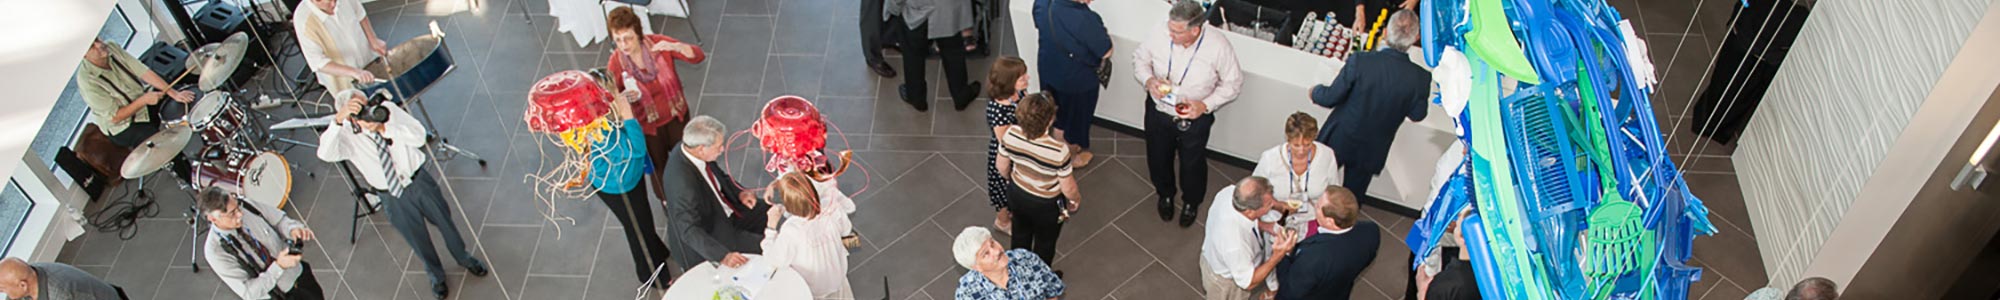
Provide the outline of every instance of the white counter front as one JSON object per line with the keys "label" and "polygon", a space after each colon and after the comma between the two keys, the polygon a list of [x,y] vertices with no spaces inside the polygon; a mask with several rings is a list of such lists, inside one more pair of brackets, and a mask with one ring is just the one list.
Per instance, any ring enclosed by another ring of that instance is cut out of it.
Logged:
{"label": "white counter front", "polygon": [[[1344,64],[1340,60],[1313,55],[1271,42],[1216,29],[1234,45],[1245,79],[1239,99],[1216,111],[1217,119],[1209,145],[1212,152],[1254,162],[1264,150],[1282,143],[1282,122],[1285,116],[1303,110],[1322,120],[1332,111],[1312,104],[1308,95],[1314,85],[1330,83]],[[1131,50],[1158,31],[1166,30],[1164,24],[1170,4],[1159,0],[1101,0],[1090,5],[1103,17],[1114,44],[1112,81],[1100,96],[1096,117],[1135,128],[1144,128],[1142,103],[1146,99],[1139,84],[1133,80]],[[1453,139],[1451,122],[1440,107],[1432,106],[1431,116],[1422,122],[1406,123],[1398,133],[1383,172],[1372,184],[1369,195],[1413,209],[1420,209],[1430,192],[1430,181],[1436,161]],[[1034,0],[1009,0],[1012,24],[1020,54],[1029,65],[1037,64],[1038,35],[1031,17]]]}

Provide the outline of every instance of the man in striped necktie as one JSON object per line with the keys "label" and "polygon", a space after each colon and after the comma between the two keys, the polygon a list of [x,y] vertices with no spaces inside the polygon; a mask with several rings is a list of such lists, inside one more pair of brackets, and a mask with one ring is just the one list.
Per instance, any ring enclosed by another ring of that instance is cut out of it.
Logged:
{"label": "man in striped necktie", "polygon": [[360,91],[349,90],[336,95],[348,100],[337,113],[334,124],[321,135],[318,157],[329,162],[346,162],[363,180],[363,186],[380,199],[393,225],[422,260],[430,277],[434,294],[439,299],[447,298],[449,290],[440,258],[434,249],[426,223],[436,226],[452,256],[474,276],[485,276],[488,272],[486,265],[467,250],[449,205],[434,178],[423,167],[427,157],[421,147],[427,143],[427,129],[385,96],[365,99]]}

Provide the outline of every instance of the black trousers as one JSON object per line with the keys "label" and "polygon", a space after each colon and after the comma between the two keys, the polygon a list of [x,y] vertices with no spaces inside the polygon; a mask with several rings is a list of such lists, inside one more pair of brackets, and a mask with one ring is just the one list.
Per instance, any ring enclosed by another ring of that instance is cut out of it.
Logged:
{"label": "black trousers", "polygon": [[436,226],[445,243],[447,250],[461,266],[474,266],[477,260],[467,249],[461,234],[451,214],[451,209],[433,176],[424,169],[419,169],[409,185],[404,188],[400,197],[381,192],[376,195],[382,199],[392,225],[411,247],[423,264],[433,284],[444,283],[446,275],[431,238],[429,225]]}
{"label": "black trousers", "polygon": [[[1458,263],[1457,258],[1460,250],[1462,251],[1460,247],[1442,247],[1438,250],[1440,253],[1442,262],[1440,266],[1451,264]],[[1409,270],[1409,279],[1403,299],[1417,299],[1417,270],[1413,268],[1405,268]],[[1412,252],[1410,262],[1416,259],[1414,251]]]}
{"label": "black trousers", "polygon": [[312,268],[309,263],[301,261],[301,275],[294,282],[294,286],[291,290],[283,292],[284,300],[321,300],[325,299],[322,287],[317,281]]}
{"label": "black trousers", "polygon": [[1375,176],[1380,173],[1381,166],[1379,160],[1373,166],[1363,165],[1362,163],[1356,162],[1361,158],[1346,158],[1349,156],[1337,156],[1336,160],[1343,170],[1343,182],[1342,186],[1358,196],[1365,196],[1370,184]]}
{"label": "black trousers", "polygon": [[[627,241],[628,249],[631,254],[637,279],[641,282],[651,279],[655,269],[665,264],[669,256],[669,251],[655,226],[652,201],[647,197],[647,188],[644,184],[636,186],[631,190],[621,194],[598,192],[597,196],[606,206],[618,221]],[[670,277],[667,270],[662,270],[656,285],[664,286],[665,281]]]}
{"label": "black trousers", "polygon": [[860,0],[859,29],[861,37],[861,44],[866,63],[870,65],[885,63],[881,50],[883,48],[885,27],[882,16],[884,11],[884,0]]}
{"label": "black trousers", "polygon": [[[1146,158],[1150,177],[1156,192],[1164,199],[1171,199],[1178,194],[1187,207],[1198,206],[1208,196],[1206,187],[1209,168],[1206,161],[1207,145],[1215,119],[1212,113],[1193,120],[1191,126],[1185,131],[1179,130],[1173,116],[1154,109],[1155,102],[1149,98],[1143,102],[1145,131]],[[1179,166],[1177,179],[1175,165],[1177,161]],[[1177,181],[1179,185],[1178,190],[1174,187]]]}
{"label": "black trousers", "polygon": [[[978,94],[973,90],[969,83],[963,36],[955,34],[948,37],[932,39],[927,37],[928,23],[903,31],[904,42],[901,46],[905,71],[904,84],[908,96],[917,99],[903,99],[907,101],[929,101],[928,84],[925,74],[925,61],[930,55],[930,46],[934,43],[938,46],[939,54],[945,73],[947,86],[951,93],[953,100],[958,103],[970,103]],[[899,17],[890,20],[890,24],[899,28],[909,28],[901,25],[903,21]]]}
{"label": "black trousers", "polygon": [[1044,82],[1042,86],[1045,92],[1050,94],[1057,103],[1057,117],[1053,126],[1064,131],[1063,138],[1071,144],[1084,149],[1089,149],[1091,145],[1090,134],[1094,113],[1097,108],[1099,97],[1099,87],[1093,82],[1082,82],[1066,83]]}
{"label": "black trousers", "polygon": [[1060,218],[1062,208],[1058,203],[1059,196],[1055,199],[1039,197],[1022,190],[1018,185],[1009,185],[1007,189],[1009,194],[1008,208],[1013,214],[1013,232],[1011,239],[1011,248],[1027,249],[1039,256],[1046,263],[1052,264],[1055,258],[1057,241],[1060,236],[1063,223]]}

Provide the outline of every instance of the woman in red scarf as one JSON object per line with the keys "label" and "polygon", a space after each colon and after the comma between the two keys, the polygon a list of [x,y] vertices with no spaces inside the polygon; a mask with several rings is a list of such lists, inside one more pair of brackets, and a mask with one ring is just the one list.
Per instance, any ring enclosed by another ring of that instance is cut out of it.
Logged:
{"label": "woman in red scarf", "polygon": [[[631,103],[633,117],[639,124],[645,136],[647,152],[654,167],[663,166],[670,153],[680,141],[683,130],[690,118],[687,100],[675,64],[676,60],[699,64],[706,58],[701,47],[659,34],[642,34],[642,19],[628,7],[620,7],[611,11],[607,17],[607,27],[616,46],[607,64],[608,75],[613,77],[611,90],[618,92],[618,99]],[[641,266],[655,266],[654,262],[665,262],[667,249],[653,230],[651,205],[641,201],[632,201],[626,210],[621,212],[618,205],[611,205],[614,213],[626,229],[627,238],[635,260]],[[656,171],[651,173],[651,189],[656,199],[664,199],[661,179]],[[639,268],[638,272],[641,282],[650,277],[651,268]],[[637,207],[645,207],[646,212],[639,212]],[[627,199],[639,200],[645,197],[631,197]],[[658,281],[664,282],[664,276]]]}

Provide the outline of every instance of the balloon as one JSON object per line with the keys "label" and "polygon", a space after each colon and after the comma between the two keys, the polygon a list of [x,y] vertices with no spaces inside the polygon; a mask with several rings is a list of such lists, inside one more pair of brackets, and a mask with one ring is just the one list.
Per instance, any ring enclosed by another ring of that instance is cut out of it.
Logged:
{"label": "balloon", "polygon": [[524,115],[524,120],[532,131],[546,133],[559,133],[587,125],[609,112],[610,95],[588,74],[582,71],[570,70],[552,74],[536,82],[530,90],[529,103]]}

